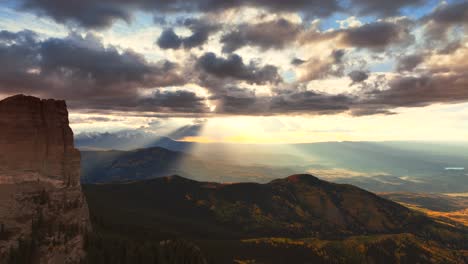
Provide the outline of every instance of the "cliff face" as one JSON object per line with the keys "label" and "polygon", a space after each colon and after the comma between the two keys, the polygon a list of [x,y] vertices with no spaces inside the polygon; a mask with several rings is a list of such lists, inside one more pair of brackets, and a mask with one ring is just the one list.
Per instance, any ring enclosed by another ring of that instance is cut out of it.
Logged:
{"label": "cliff face", "polygon": [[[42,100],[31,96],[17,95],[0,101],[0,259],[12,261],[22,255],[28,254],[40,263],[77,263],[84,256],[83,247],[83,240],[85,232],[89,229],[89,218],[87,206],[80,185],[80,154],[73,144],[73,132],[69,126],[67,109],[64,101],[50,100]],[[21,243],[35,245],[30,252],[22,252]]]}
{"label": "cliff face", "polygon": [[68,112],[64,101],[48,100],[42,100],[31,96],[17,95],[0,101],[0,175],[3,174],[5,181],[20,182],[24,180],[21,176],[14,178],[13,175],[19,173],[35,173],[39,176],[55,183],[75,186],[79,184],[79,167],[80,155],[73,145],[73,133],[68,124]]}

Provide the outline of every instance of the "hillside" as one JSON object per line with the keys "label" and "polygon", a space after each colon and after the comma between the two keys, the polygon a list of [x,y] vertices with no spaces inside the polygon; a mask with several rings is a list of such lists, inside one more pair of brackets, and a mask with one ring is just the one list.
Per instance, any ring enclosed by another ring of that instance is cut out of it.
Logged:
{"label": "hillside", "polygon": [[[135,212],[135,208],[142,209],[142,213],[161,217],[157,220],[173,226],[175,231],[179,228],[194,230],[183,234],[197,237],[196,230],[218,227],[223,236],[257,236],[284,235],[300,237],[314,235],[318,232],[323,236],[327,234],[336,236],[356,234],[398,232],[408,228],[414,228],[421,220],[409,210],[402,206],[350,185],[340,185],[322,181],[312,175],[295,175],[284,179],[272,181],[266,184],[248,183],[224,184],[194,181],[177,176],[166,177],[157,179],[122,184],[88,185],[85,189],[91,208],[112,207],[118,205],[120,209],[117,213],[123,217],[126,209]],[[224,230],[235,230],[234,234]]]}
{"label": "hillside", "polygon": [[[367,263],[354,261],[365,258],[366,254],[375,254],[370,259],[379,260],[379,254],[387,254],[388,259],[399,259],[405,264],[415,260],[425,263],[457,263],[462,253],[456,250],[466,247],[466,234],[464,230],[438,223],[420,213],[411,210],[399,204],[353,186],[327,182],[310,175],[301,174],[275,180],[265,184],[251,183],[224,184],[209,182],[200,182],[177,176],[173,176],[141,181],[111,184],[85,185],[84,189],[89,205],[94,226],[103,233],[120,235],[126,239],[159,240],[183,238],[192,240],[218,263],[232,263],[232,259],[245,260],[253,259],[260,261],[250,263],[284,263],[278,260],[290,257],[302,263],[313,260],[324,261],[325,256],[337,261],[332,263]],[[347,257],[349,252],[355,252],[352,258]],[[432,258],[435,262],[426,262]]]}

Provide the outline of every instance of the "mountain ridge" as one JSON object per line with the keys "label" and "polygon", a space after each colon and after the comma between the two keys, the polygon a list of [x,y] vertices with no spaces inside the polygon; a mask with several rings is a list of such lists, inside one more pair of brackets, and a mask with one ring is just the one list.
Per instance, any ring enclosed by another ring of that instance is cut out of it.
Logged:
{"label": "mountain ridge", "polygon": [[[190,210],[198,212],[205,218],[210,218],[214,224],[222,226],[234,226],[245,230],[246,225],[252,234],[259,235],[287,234],[297,236],[312,235],[316,232],[342,235],[401,232],[402,230],[417,229],[418,221],[430,221],[429,219],[417,214],[401,205],[351,185],[330,183],[308,174],[296,174],[283,179],[277,179],[264,184],[251,182],[233,183],[199,182],[176,175],[139,181],[131,181],[120,183],[92,185],[85,185],[85,190],[90,195],[96,191],[106,192],[113,197],[119,197],[121,193],[132,193],[133,197],[137,202],[143,196],[155,203],[151,208],[169,214],[175,211],[157,200],[170,200],[173,207],[179,206],[186,209],[179,211],[175,210],[178,217],[184,217],[183,210]],[[287,222],[295,223],[288,227]],[[127,200],[126,205],[133,204]],[[194,221],[198,221],[195,215]]]}
{"label": "mountain ridge", "polygon": [[464,253],[467,248],[468,230],[441,223],[407,207],[351,185],[328,182],[309,174],[296,174],[264,183],[247,182],[223,183],[195,180],[176,175],[150,179],[106,184],[89,184],[83,186],[90,208],[91,216],[95,225],[104,234],[118,232],[122,239],[160,240],[184,238],[194,242],[217,263],[232,263],[236,260],[244,260],[250,263],[321,263],[462,263],[468,256]]}

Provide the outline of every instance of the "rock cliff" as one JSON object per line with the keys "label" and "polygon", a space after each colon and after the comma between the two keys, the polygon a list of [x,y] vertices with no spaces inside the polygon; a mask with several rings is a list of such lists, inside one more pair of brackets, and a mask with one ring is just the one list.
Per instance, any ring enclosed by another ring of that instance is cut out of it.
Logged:
{"label": "rock cliff", "polygon": [[24,95],[16,95],[0,101],[0,259],[7,263],[18,261],[28,256],[40,263],[78,263],[84,256],[83,246],[84,236],[89,228],[89,217],[87,205],[81,190],[80,181],[80,154],[73,144],[73,134],[68,121],[68,113],[65,102],[50,99],[46,100]]}

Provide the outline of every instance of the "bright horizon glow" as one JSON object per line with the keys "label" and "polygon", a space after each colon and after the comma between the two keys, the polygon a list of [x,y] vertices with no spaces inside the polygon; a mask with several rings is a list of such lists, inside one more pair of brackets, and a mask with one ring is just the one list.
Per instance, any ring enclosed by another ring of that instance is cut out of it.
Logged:
{"label": "bright horizon glow", "polygon": [[[400,109],[397,114],[388,116],[382,115],[355,117],[342,114],[338,115],[304,116],[231,116],[206,118],[198,135],[185,137],[179,140],[201,143],[267,144],[280,144],[324,142],[337,141],[458,141],[468,141],[468,123],[464,120],[468,119],[468,103],[454,105],[434,105],[422,108],[410,108]],[[146,126],[145,130],[163,136],[168,130],[173,130],[193,121],[191,118],[173,118],[160,120],[161,123],[170,124],[172,128],[147,125],[152,119],[137,117],[132,118],[115,116],[115,121],[78,124],[73,124],[76,114],[72,113],[72,127],[76,133],[97,130],[103,132],[111,130],[139,129],[143,126]]]}
{"label": "bright horizon glow", "polygon": [[468,103],[453,105],[434,105],[421,108],[408,108],[400,109],[397,114],[388,116],[382,115],[355,117],[343,114],[337,115],[305,116],[250,117],[213,118],[208,121],[200,135],[216,140],[221,132],[215,131],[224,131],[224,137],[217,141],[236,143],[294,143],[340,141],[468,141]]}

